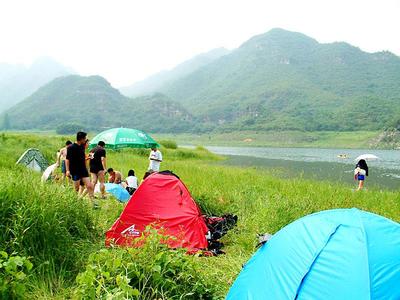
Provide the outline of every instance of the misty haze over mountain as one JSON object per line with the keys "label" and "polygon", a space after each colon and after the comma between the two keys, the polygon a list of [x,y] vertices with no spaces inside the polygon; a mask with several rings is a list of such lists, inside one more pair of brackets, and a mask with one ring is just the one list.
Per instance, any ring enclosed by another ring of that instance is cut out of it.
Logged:
{"label": "misty haze over mountain", "polygon": [[129,86],[120,88],[121,93],[127,96],[139,96],[144,95],[151,94],[161,89],[162,87],[171,82],[187,75],[203,66],[208,64],[224,55],[228,54],[230,51],[224,48],[218,48],[212,50],[208,52],[197,55],[191,59],[179,64],[171,70],[165,70],[155,74],[141,81],[135,83]]}
{"label": "misty haze over mountain", "polygon": [[43,85],[60,76],[75,73],[72,69],[68,68],[48,57],[42,57],[33,62],[29,67],[22,65],[16,65],[1,63],[0,66],[0,112],[4,111],[9,108],[18,103],[30,95]]}

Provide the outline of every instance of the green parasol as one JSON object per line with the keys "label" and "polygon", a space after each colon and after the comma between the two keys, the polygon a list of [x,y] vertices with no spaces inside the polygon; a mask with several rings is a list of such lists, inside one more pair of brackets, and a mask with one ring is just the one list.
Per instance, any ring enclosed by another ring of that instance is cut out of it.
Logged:
{"label": "green parasol", "polygon": [[97,135],[90,141],[89,148],[92,149],[97,145],[99,141],[104,141],[106,145],[106,148],[110,149],[133,148],[146,148],[159,147],[159,145],[154,139],[144,132],[139,130],[127,128],[114,128],[102,132]]}

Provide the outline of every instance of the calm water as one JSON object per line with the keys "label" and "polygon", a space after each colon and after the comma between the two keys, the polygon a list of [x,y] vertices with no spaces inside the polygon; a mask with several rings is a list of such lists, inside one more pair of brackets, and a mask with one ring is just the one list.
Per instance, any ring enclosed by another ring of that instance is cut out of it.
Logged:
{"label": "calm water", "polygon": [[[273,169],[277,176],[288,178],[297,177],[329,181],[336,181],[355,186],[356,184],[353,178],[353,172],[356,161],[355,158],[361,154],[370,153],[379,156],[380,160],[368,162],[370,170],[370,176],[367,177],[366,186],[373,188],[381,188],[398,189],[400,186],[400,151],[396,150],[328,149],[302,148],[281,148],[235,147],[224,147],[210,146],[206,148],[214,153],[229,156],[228,160],[223,162],[223,164],[251,167]],[[346,154],[348,158],[344,159],[337,156]]]}

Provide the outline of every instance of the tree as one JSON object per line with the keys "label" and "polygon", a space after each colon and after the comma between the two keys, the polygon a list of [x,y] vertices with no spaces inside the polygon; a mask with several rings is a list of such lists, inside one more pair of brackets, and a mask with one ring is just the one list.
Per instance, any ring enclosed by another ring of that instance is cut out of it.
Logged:
{"label": "tree", "polygon": [[11,129],[10,121],[8,113],[5,113],[3,119],[2,126],[0,128],[4,129],[2,130],[7,130]]}
{"label": "tree", "polygon": [[68,124],[63,124],[58,126],[56,129],[56,133],[59,134],[72,134],[82,130],[83,126],[79,124],[71,123],[66,123]]}

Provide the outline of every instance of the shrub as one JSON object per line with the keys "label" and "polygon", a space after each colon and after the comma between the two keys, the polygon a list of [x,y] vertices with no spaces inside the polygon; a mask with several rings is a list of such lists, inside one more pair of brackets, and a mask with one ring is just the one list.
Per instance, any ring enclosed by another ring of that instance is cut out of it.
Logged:
{"label": "shrub", "polygon": [[27,276],[31,270],[33,265],[26,257],[14,256],[9,256],[5,251],[0,251],[0,299],[25,299],[25,284]]}
{"label": "shrub", "polygon": [[177,149],[178,147],[176,142],[171,140],[162,140],[158,142],[164,147],[168,149]]}
{"label": "shrub", "polygon": [[152,229],[147,229],[147,236],[140,248],[126,248],[104,249],[90,256],[86,270],[77,276],[78,288],[74,296],[78,299],[125,299],[129,298],[148,299],[212,299],[214,294],[213,284],[209,278],[205,276],[197,262],[198,257],[186,254],[184,249],[171,250],[162,241],[165,237],[160,236]]}
{"label": "shrub", "polygon": [[68,124],[63,124],[58,126],[56,129],[56,133],[59,134],[74,134],[79,131],[83,130],[83,126],[79,124],[71,123],[66,123]]}

